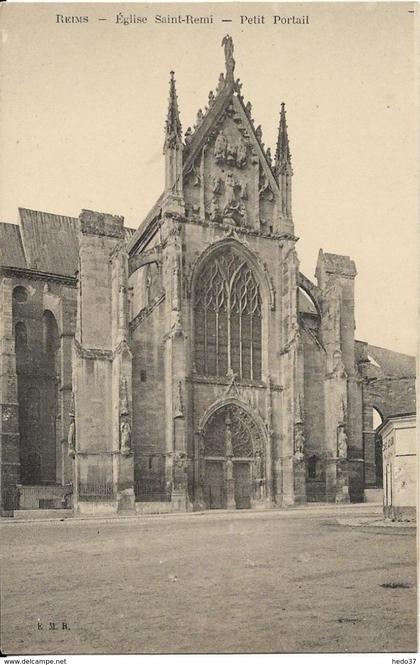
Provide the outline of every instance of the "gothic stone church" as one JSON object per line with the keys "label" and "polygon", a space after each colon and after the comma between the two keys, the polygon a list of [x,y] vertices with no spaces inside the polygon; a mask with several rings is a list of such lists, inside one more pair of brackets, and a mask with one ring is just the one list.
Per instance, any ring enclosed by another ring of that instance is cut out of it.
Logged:
{"label": "gothic stone church", "polygon": [[381,485],[381,461],[372,421],[373,407],[384,417],[415,410],[414,358],[355,341],[354,297],[355,265],[351,258],[319,251],[315,283],[300,273],[292,211],[292,167],[284,103],[281,107],[277,144],[273,159],[236,78],[232,39],[224,37],[225,69],[193,129],[182,132],[173,72],[170,79],[169,100],[164,141],[165,186],[162,194],[137,230],[125,228],[122,217],[83,209],[78,219],[20,208],[20,225],[1,224],[1,469],[3,510],[71,506],[78,512],[162,511],[287,506],[300,502],[359,502]]}

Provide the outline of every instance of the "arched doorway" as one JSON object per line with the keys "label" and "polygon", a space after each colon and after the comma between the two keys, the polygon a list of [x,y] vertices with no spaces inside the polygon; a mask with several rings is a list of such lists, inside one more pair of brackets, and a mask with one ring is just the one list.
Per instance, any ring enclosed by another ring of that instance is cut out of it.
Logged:
{"label": "arched doorway", "polygon": [[241,509],[250,508],[257,503],[264,500],[266,491],[265,466],[265,436],[262,429],[255,419],[244,407],[232,402],[224,405],[213,412],[207,420],[202,433],[203,446],[201,463],[202,471],[201,482],[205,506],[210,509],[233,508]]}

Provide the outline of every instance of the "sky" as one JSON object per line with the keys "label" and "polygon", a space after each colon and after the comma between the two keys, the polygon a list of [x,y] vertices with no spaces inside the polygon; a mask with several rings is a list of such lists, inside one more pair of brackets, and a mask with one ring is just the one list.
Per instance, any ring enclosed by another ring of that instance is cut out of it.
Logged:
{"label": "sky", "polygon": [[[154,4],[5,4],[0,7],[1,38],[0,193],[0,220],[18,224],[18,206],[78,217],[82,207],[125,216],[126,225],[136,228],[162,191],[164,175],[163,143],[170,70],[174,68],[183,129],[194,123],[197,110],[205,106],[209,91],[216,88],[219,73],[225,69],[221,38],[229,31],[235,43],[236,76],[241,78],[245,100],[252,102],[255,122],[262,125],[265,145],[275,147],[280,102],[285,102],[294,171],[293,186],[293,212],[301,270],[312,280],[319,249],[349,256],[356,262],[356,338],[412,355],[416,352],[417,232],[417,106],[413,3],[367,3]],[[155,22],[155,16],[180,15],[213,16],[213,24],[164,24]],[[273,16],[308,16],[308,24],[273,24]],[[88,23],[63,22],[58,16],[88,16]],[[117,14],[127,17],[146,17],[148,22],[118,23]]]}

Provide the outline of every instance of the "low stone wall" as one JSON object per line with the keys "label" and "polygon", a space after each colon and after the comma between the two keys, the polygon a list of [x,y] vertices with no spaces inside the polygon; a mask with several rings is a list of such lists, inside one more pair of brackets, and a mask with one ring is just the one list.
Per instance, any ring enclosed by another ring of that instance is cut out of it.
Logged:
{"label": "low stone wall", "polygon": [[169,513],[173,512],[172,505],[170,502],[145,502],[136,502],[135,507],[136,513],[143,514],[160,514]]}
{"label": "low stone wall", "polygon": [[16,520],[24,520],[61,519],[65,519],[73,517],[73,511],[70,509],[39,509],[37,510],[17,510],[13,511],[13,518]]}
{"label": "low stone wall", "polygon": [[64,486],[50,485],[42,486],[36,485],[18,485],[19,499],[19,510],[60,509],[64,507],[62,502],[66,489]]}
{"label": "low stone wall", "polygon": [[83,515],[93,515],[97,516],[106,515],[117,514],[118,510],[118,503],[115,501],[110,502],[100,501],[79,501],[77,505],[77,513]]}

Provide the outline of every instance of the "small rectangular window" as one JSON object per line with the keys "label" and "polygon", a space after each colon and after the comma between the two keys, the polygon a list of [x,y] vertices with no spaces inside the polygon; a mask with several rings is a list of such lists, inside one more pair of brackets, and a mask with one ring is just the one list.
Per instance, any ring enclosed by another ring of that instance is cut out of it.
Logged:
{"label": "small rectangular window", "polygon": [[146,375],[146,370],[140,370],[140,378],[141,382],[146,382],[147,374]]}

